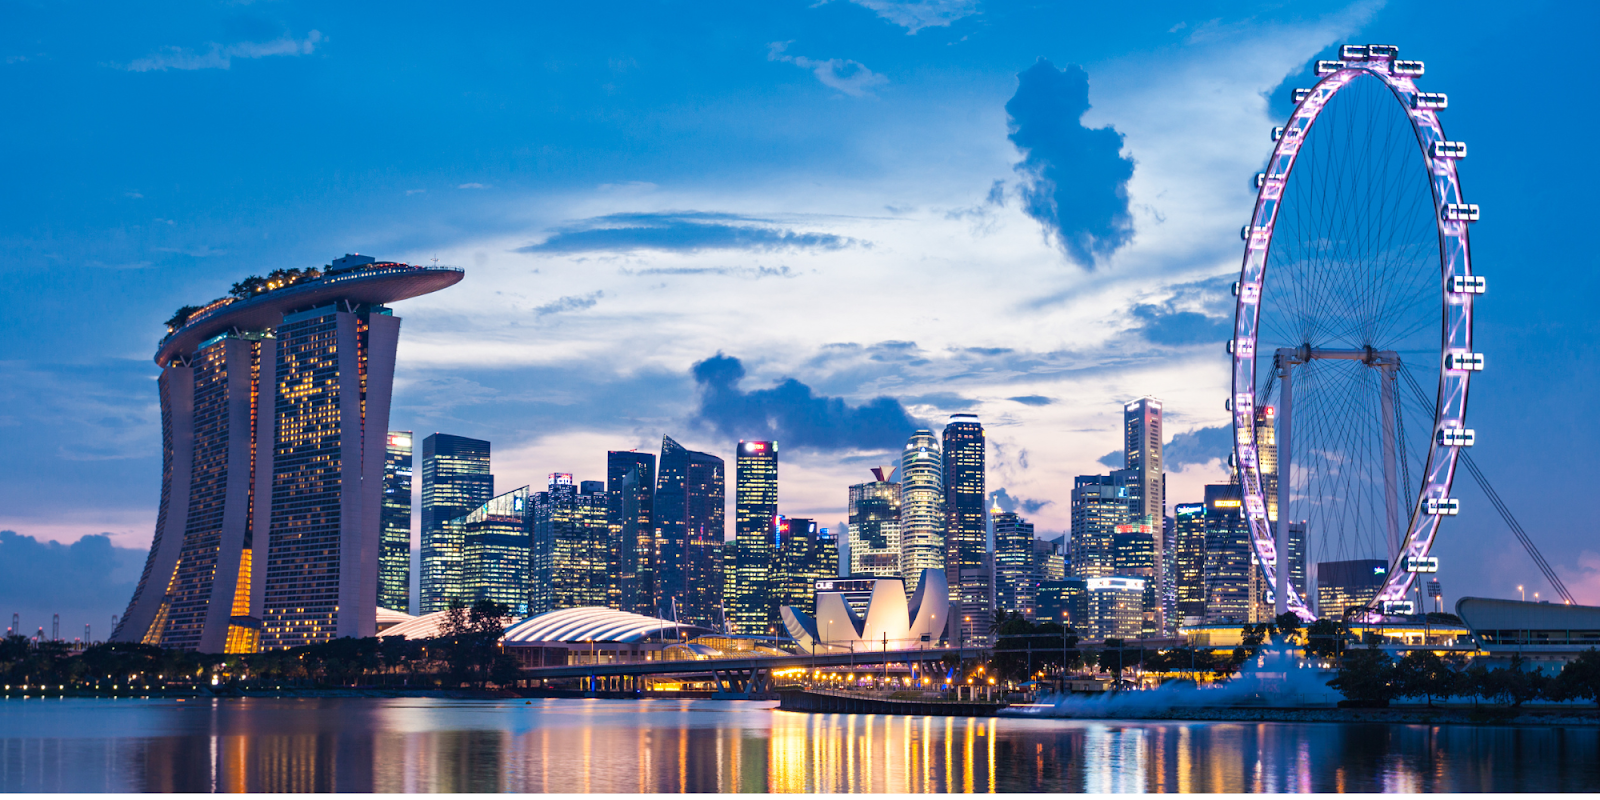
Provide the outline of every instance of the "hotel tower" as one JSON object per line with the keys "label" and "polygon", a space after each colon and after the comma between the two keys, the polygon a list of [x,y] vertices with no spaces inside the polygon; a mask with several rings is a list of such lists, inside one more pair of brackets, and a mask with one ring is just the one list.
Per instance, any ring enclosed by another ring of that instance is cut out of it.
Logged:
{"label": "hotel tower", "polygon": [[229,295],[202,307],[184,307],[172,318],[158,350],[164,476],[152,546],[132,599],[112,639],[206,652],[244,653],[374,634],[390,403],[400,322],[384,304],[437,291],[462,280],[459,268],[413,266],[349,254],[323,269],[277,271],[236,283]]}

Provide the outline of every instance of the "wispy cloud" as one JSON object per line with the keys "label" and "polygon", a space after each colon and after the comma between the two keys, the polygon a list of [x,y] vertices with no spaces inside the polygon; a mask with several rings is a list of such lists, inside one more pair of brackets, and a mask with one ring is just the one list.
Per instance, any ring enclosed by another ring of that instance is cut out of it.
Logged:
{"label": "wispy cloud", "polygon": [[885,84],[889,81],[883,75],[875,73],[857,61],[837,58],[821,60],[800,56],[789,55],[785,52],[789,42],[774,42],[769,45],[768,59],[792,64],[811,71],[821,83],[849,95],[859,97],[867,95],[873,87]]}
{"label": "wispy cloud", "polygon": [[287,36],[264,42],[243,42],[225,45],[213,42],[205,52],[199,52],[174,46],[166,47],[148,56],[134,60],[124,67],[129,71],[139,72],[177,70],[230,69],[233,58],[253,59],[271,56],[295,56],[311,54],[324,38],[319,31],[313,30],[303,39],[298,40]]}
{"label": "wispy cloud", "polygon": [[534,316],[541,319],[550,315],[566,312],[586,310],[595,306],[604,295],[604,291],[595,291],[584,295],[564,296],[533,309]]}
{"label": "wispy cloud", "polygon": [[924,28],[949,26],[953,21],[977,13],[978,0],[851,0],[856,4],[876,12],[878,16],[892,23],[906,28],[909,36]]}
{"label": "wispy cloud", "polygon": [[765,251],[784,249],[835,250],[857,243],[852,239],[832,234],[798,231],[772,226],[768,220],[735,215],[701,212],[667,212],[658,214],[636,213],[607,215],[588,219],[556,229],[544,242],[519,248],[518,252],[535,253],[629,252],[643,250],[690,252],[721,249]]}
{"label": "wispy cloud", "polygon": [[456,188],[461,189],[485,189],[490,188],[488,185],[476,182],[462,183]]}

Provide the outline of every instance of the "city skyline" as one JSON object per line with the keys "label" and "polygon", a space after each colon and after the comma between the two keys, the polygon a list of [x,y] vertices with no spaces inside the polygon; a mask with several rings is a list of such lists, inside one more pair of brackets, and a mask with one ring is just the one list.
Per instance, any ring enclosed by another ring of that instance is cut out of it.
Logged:
{"label": "city skyline", "polygon": [[[20,299],[6,323],[7,435],[18,453],[0,482],[0,525],[48,564],[49,543],[109,532],[113,559],[148,547],[158,511],[160,435],[148,344],[174,307],[221,292],[241,274],[317,264],[326,253],[360,249],[416,263],[462,263],[472,275],[454,294],[408,305],[392,428],[496,440],[498,461],[520,486],[554,470],[601,478],[605,449],[654,450],[661,432],[723,458],[737,438],[779,440],[785,447],[784,513],[834,527],[846,517],[840,489],[899,454],[876,423],[971,412],[986,420],[992,486],[1003,488],[1041,532],[1068,528],[1064,486],[1118,446],[1115,405],[1152,393],[1168,408],[1169,503],[1198,501],[1204,486],[1222,480],[1220,342],[1239,224],[1271,130],[1313,61],[1341,41],[1390,41],[1428,61],[1429,79],[1451,93],[1450,126],[1474,147],[1462,170],[1486,209],[1473,244],[1495,290],[1478,317],[1492,365],[1473,392],[1479,456],[1506,498],[1537,497],[1541,456],[1574,435],[1544,424],[1556,402],[1587,402],[1597,390],[1585,372],[1537,373],[1535,360],[1501,354],[1553,352],[1592,338],[1593,315],[1575,306],[1595,278],[1555,237],[1514,254],[1512,231],[1534,229],[1530,209],[1488,200],[1522,190],[1523,122],[1556,102],[1548,87],[1510,88],[1513,77],[1478,70],[1489,27],[1572,59],[1565,32],[1489,4],[1442,21],[1406,4],[1329,6],[1317,15],[1233,5],[1204,16],[1176,5],[1146,9],[1159,25],[1140,26],[1123,11],[1077,11],[1023,24],[1002,4],[971,5],[922,22],[841,2],[734,19],[727,46],[697,38],[718,68],[693,70],[649,47],[641,32],[660,19],[617,30],[606,59],[531,58],[524,74],[470,61],[451,74],[511,106],[451,101],[438,108],[444,146],[419,146],[417,128],[401,126],[369,154],[355,150],[331,127],[292,141],[270,122],[303,115],[384,117],[393,104],[307,91],[344,78],[374,98],[396,99],[355,67],[375,41],[344,12],[270,9],[128,23],[126,37],[95,39],[92,65],[63,25],[34,44],[8,43],[21,107],[81,130],[124,129],[128,147],[77,159],[21,129],[6,134],[71,173],[67,181],[26,167],[11,205]],[[1471,485],[1438,544],[1444,583],[1505,597],[1538,575]],[[1127,229],[1037,218],[1038,176],[1101,175],[1128,194]],[[1086,136],[1120,136],[1113,158],[1069,165],[1028,137],[1040,85],[1084,91],[1062,110]],[[1546,503],[1511,502],[1578,594],[1599,600],[1595,548]],[[654,153],[614,158],[621,135],[659,120],[683,132]],[[172,126],[157,109],[213,103],[219,111],[193,132]],[[568,102],[620,123],[525,124]],[[1060,232],[1106,233],[1107,253],[1074,252]],[[504,38],[464,49],[461,29],[445,30],[440,46],[474,54],[506,49]],[[1501,278],[1524,257],[1552,266],[1544,281]],[[86,292],[118,296],[91,315],[73,314]],[[708,98],[699,123],[679,109],[685,96]],[[582,27],[582,17],[548,19],[555,38]],[[240,175],[261,189],[251,196],[211,175]],[[841,446],[849,430],[866,431],[872,452]],[[241,141],[251,163],[217,150],[214,141]],[[819,427],[795,409],[841,409]],[[1173,108],[1204,129],[1172,130]],[[1557,197],[1548,205],[1559,218],[1580,205]],[[94,486],[95,504],[66,500]],[[542,36],[531,46],[572,55]],[[424,104],[452,94],[422,87]],[[737,321],[762,307],[760,326]]]}

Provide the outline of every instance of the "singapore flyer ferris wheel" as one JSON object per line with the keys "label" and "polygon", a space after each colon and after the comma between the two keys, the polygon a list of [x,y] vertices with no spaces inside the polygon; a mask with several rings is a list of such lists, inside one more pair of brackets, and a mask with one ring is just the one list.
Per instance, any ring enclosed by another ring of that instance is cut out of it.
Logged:
{"label": "singapore flyer ferris wheel", "polygon": [[[1479,207],[1464,200],[1456,167],[1467,145],[1446,138],[1439,116],[1448,106],[1447,95],[1419,90],[1424,62],[1403,59],[1392,45],[1344,45],[1337,60],[1316,62],[1317,84],[1293,92],[1295,107],[1286,125],[1272,129],[1273,149],[1266,170],[1256,176],[1257,195],[1238,281],[1234,337],[1231,341],[1234,456],[1250,541],[1277,610],[1313,620],[1305,576],[1310,562],[1387,563],[1376,597],[1357,614],[1364,617],[1413,610],[1408,600],[1418,574],[1438,569],[1431,552],[1442,519],[1460,510],[1451,490],[1460,450],[1473,444],[1476,433],[1465,426],[1468,385],[1485,358],[1473,349],[1473,303],[1486,284],[1472,269],[1467,227],[1479,218]],[[1322,609],[1322,616],[1338,616],[1349,609]]]}

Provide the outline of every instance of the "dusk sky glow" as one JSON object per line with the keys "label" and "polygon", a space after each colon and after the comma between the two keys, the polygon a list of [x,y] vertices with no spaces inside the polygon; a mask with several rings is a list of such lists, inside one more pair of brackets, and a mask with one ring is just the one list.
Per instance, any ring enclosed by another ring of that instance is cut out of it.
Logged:
{"label": "dusk sky glow", "polygon": [[[402,325],[391,428],[491,439],[496,487],[541,486],[550,472],[603,480],[607,449],[659,450],[662,434],[731,461],[738,438],[781,441],[780,513],[838,527],[850,485],[892,460],[912,427],[975,412],[989,431],[989,483],[1052,537],[1068,528],[1072,476],[1105,471],[1100,459],[1121,446],[1121,403],[1152,394],[1166,407],[1170,505],[1200,500],[1203,484],[1226,481],[1227,354],[1236,276],[1257,173],[1313,62],[1346,42],[1387,42],[1428,65],[1420,86],[1449,94],[1445,131],[1470,145],[1461,182],[1484,216],[1472,230],[1475,269],[1489,279],[1475,330],[1490,367],[1472,383],[1475,458],[1581,602],[1600,604],[1600,549],[1584,499],[1595,485],[1597,379],[1583,357],[1600,337],[1595,255],[1584,248],[1595,166],[1581,156],[1595,92],[1586,75],[1598,13],[1586,4],[1166,2],[1075,7],[969,0],[527,5],[449,10],[421,4],[175,3],[160,8],[3,2],[0,96],[10,117],[0,133],[8,190],[0,199],[5,287],[0,332],[0,531],[0,612],[25,611],[28,630],[56,607],[103,626],[127,596],[51,600],[63,580],[132,581],[152,537],[161,478],[160,417],[152,355],[173,310],[219,297],[246,275],[322,265],[345,253],[467,269],[459,286],[394,305]],[[1435,549],[1447,604],[1465,594],[1506,597],[1544,581],[1475,486],[1458,480],[1463,513],[1445,523]],[[103,532],[115,548],[49,549]]]}

